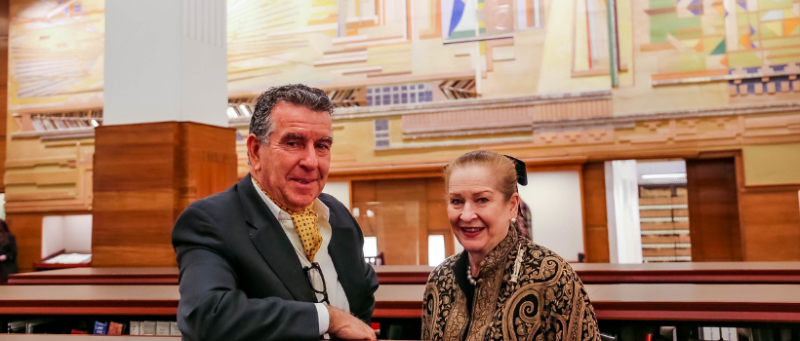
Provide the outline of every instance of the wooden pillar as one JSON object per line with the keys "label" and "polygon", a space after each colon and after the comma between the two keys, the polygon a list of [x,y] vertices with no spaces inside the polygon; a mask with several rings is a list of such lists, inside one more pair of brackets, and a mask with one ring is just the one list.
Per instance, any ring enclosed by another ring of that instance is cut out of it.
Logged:
{"label": "wooden pillar", "polygon": [[590,263],[608,263],[610,259],[607,213],[606,202],[605,175],[605,168],[603,162],[596,162],[584,164],[582,178],[584,225],[584,240],[585,262]]}
{"label": "wooden pillar", "polygon": [[182,211],[193,201],[224,190],[237,181],[237,156],[235,152],[235,129],[189,122],[159,122],[139,124],[104,126],[96,128],[96,140],[94,176],[93,238],[92,242],[93,256],[92,265],[102,267],[127,266],[176,266],[176,261],[171,242],[171,232],[175,221]]}
{"label": "wooden pillar", "polygon": [[[9,45],[10,3],[8,0],[0,0],[0,81],[0,108],[3,108],[0,111],[0,175],[5,174],[6,146],[8,111],[8,56],[9,52],[8,45]],[[4,181],[0,181],[0,194],[5,192]]]}

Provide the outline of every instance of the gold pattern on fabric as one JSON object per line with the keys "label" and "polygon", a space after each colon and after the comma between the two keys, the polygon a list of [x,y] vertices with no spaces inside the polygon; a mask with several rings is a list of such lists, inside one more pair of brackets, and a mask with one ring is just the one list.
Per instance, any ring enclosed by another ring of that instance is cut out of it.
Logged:
{"label": "gold pattern on fabric", "polygon": [[[600,341],[593,309],[582,284],[572,268],[558,255],[543,247],[518,237],[513,227],[507,237],[482,261],[471,317],[467,316],[466,298],[455,280],[454,267],[461,254],[452,256],[434,270],[429,277],[424,296],[423,327],[423,340],[537,340]],[[523,260],[518,283],[515,287],[509,281],[514,265],[518,244],[523,249]]]}
{"label": "gold pattern on fabric", "polygon": [[310,262],[314,262],[314,257],[316,253],[320,248],[322,244],[322,237],[318,227],[318,216],[313,207],[313,203],[307,207],[301,212],[295,212],[282,205],[271,196],[267,192],[263,190],[258,182],[254,180],[258,188],[274,203],[282,210],[286,212],[290,215],[293,225],[297,231],[301,241],[304,251]]}

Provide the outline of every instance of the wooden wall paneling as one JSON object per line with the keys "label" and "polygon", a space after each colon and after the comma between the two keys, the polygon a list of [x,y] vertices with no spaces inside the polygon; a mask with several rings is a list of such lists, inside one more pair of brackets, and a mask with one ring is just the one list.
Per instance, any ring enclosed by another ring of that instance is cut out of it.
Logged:
{"label": "wooden wall paneling", "polygon": [[[10,0],[0,0],[0,175],[5,174],[6,146],[7,142],[6,138],[7,134],[8,104],[8,56],[9,52],[8,48],[9,44],[9,21]],[[4,181],[0,180],[0,193],[5,192],[5,188]]]}
{"label": "wooden wall paneling", "polygon": [[718,158],[714,159],[686,159],[690,235],[692,247],[692,261],[742,261],[742,251],[739,213],[738,192],[735,162],[734,158]]}
{"label": "wooden wall paneling", "polygon": [[760,190],[756,188],[748,188],[739,193],[742,237],[746,241],[743,252],[745,261],[800,261],[800,206],[798,195],[798,190],[796,186],[777,187]]}
{"label": "wooden wall paneling", "polygon": [[16,237],[18,250],[17,261],[20,272],[29,272],[34,270],[33,264],[41,259],[42,226],[44,214],[32,213],[11,213],[6,215],[6,221],[11,232]]}
{"label": "wooden wall paneling", "polygon": [[371,203],[377,202],[376,185],[376,181],[353,181],[351,184],[351,199],[353,203],[351,210],[361,229],[364,236],[372,236],[377,237],[377,231],[375,217],[368,217],[367,212]]}
{"label": "wooden wall paneling", "polygon": [[197,199],[223,190],[236,181],[235,131],[231,129],[186,122],[164,122],[156,123],[97,127],[96,133],[96,145],[94,175],[93,266],[105,267],[118,266],[176,266],[176,261],[171,242],[171,231],[176,219],[186,206]]}
{"label": "wooden wall paneling", "polygon": [[610,261],[606,200],[605,177],[605,168],[603,161],[583,164],[582,178],[584,225],[584,239],[585,261],[588,263],[606,263]]}
{"label": "wooden wall paneling", "polygon": [[445,257],[449,256],[455,253],[455,239],[450,226],[447,215],[447,202],[445,198],[445,186],[443,178],[439,177],[435,178],[429,178],[426,183],[427,189],[427,199],[428,213],[427,226],[429,235],[443,235],[445,243]]}
{"label": "wooden wall paneling", "polygon": [[[379,252],[385,252],[386,265],[417,265],[427,261],[427,218],[426,191],[424,179],[408,179],[406,180],[385,180],[376,182],[376,198],[378,203],[375,214],[377,221]],[[424,233],[420,230],[424,229]]]}
{"label": "wooden wall paneling", "polygon": [[203,198],[224,190],[235,184],[238,180],[235,130],[208,125],[183,122],[180,126],[181,131],[178,155],[182,158],[178,163],[179,169],[179,179],[186,179],[179,186],[180,202],[177,207],[181,211],[177,212],[176,217],[190,204],[196,200]]}

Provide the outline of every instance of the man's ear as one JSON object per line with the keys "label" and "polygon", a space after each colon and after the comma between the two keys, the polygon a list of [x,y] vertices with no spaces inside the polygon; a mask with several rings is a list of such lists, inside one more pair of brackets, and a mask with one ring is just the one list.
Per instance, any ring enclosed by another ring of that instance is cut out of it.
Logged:
{"label": "man's ear", "polygon": [[250,134],[247,138],[246,145],[247,143],[248,161],[250,164],[251,169],[256,170],[260,170],[261,165],[260,164],[260,158],[259,151],[262,147],[261,142],[256,135]]}

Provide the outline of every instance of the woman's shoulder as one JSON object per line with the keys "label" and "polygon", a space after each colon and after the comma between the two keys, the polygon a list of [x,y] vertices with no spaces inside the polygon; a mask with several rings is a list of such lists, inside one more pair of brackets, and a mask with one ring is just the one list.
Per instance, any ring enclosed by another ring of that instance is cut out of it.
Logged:
{"label": "woman's shoulder", "polygon": [[527,263],[533,265],[534,268],[546,267],[549,268],[557,268],[562,271],[570,273],[574,272],[569,263],[561,256],[548,248],[530,241],[527,245],[527,249],[525,254],[527,259]]}
{"label": "woman's shoulder", "polygon": [[438,278],[442,278],[442,276],[446,276],[452,274],[454,266],[460,257],[463,251],[450,256],[446,259],[440,264],[435,267],[431,272],[428,279],[428,282],[431,282]]}

